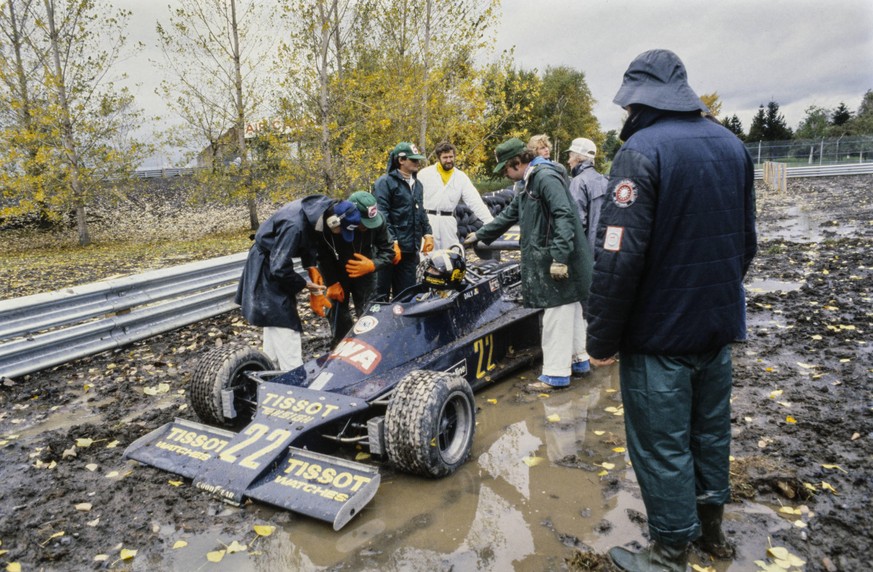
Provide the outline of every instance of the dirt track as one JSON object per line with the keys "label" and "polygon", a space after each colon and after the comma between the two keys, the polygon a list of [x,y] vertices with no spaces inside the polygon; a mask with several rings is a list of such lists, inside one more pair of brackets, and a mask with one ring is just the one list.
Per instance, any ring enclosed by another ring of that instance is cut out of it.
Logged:
{"label": "dirt track", "polygon": [[[233,313],[182,330],[6,383],[0,390],[0,566],[19,561],[25,570],[116,569],[401,569],[425,562],[403,555],[418,529],[427,530],[434,555],[426,564],[433,569],[497,569],[499,541],[486,533],[481,547],[469,548],[477,559],[462,559],[440,534],[459,534],[448,525],[469,507],[492,494],[482,487],[482,460],[445,481],[464,482],[463,493],[443,492],[438,505],[424,513],[413,496],[397,507],[390,501],[429,486],[386,469],[384,478],[392,485],[377,511],[381,519],[364,516],[355,536],[341,536],[297,516],[254,504],[236,510],[210,498],[170,474],[122,460],[121,453],[131,441],[177,416],[186,417],[184,391],[198,357],[208,348],[233,341],[257,345],[257,333]],[[759,190],[760,253],[747,280],[749,340],[735,347],[733,503],[728,508],[727,535],[739,545],[736,564],[716,563],[716,570],[754,570],[754,560],[766,560],[766,544],[783,547],[806,562],[805,570],[870,570],[873,545],[873,398],[870,349],[873,210],[873,176],[825,180],[791,180],[787,196]],[[610,372],[601,370],[587,386],[580,385],[552,404],[577,403],[597,389],[598,400],[589,399],[588,425],[605,427],[613,442],[591,436],[576,454],[580,461],[574,468],[551,463],[536,482],[543,495],[556,498],[527,520],[538,556],[512,560],[516,569],[565,569],[582,563],[574,549],[643,539],[644,523],[632,478],[614,472],[602,477],[583,468],[607,446],[622,445],[623,433],[602,416],[603,407],[617,404]],[[513,382],[487,396],[506,404],[502,416],[484,410],[477,439],[492,444],[518,419],[535,426],[540,403],[521,394]],[[600,485],[596,495],[606,507],[620,490],[628,500],[625,525],[596,507],[570,524],[557,512],[576,494],[568,484],[580,476]],[[311,353],[323,352],[328,338],[324,324],[313,320],[306,344]],[[244,556],[225,552],[222,564],[209,563],[206,553],[223,550],[232,539],[248,546]],[[254,525],[276,526],[276,534],[259,537]],[[489,487],[500,492],[501,478],[488,478]],[[778,513],[780,506],[790,507],[795,514]],[[321,542],[333,556],[322,556]],[[53,289],[48,276],[43,289]],[[624,525],[634,527],[631,539]]]}

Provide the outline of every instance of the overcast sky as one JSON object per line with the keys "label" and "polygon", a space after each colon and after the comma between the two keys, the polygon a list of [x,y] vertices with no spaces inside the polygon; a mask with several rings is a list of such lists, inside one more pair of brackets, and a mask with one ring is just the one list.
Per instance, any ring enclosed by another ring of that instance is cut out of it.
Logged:
{"label": "overcast sky", "polygon": [[[502,17],[497,32],[497,52],[515,47],[515,61],[520,68],[545,70],[549,66],[566,65],[582,71],[597,103],[594,110],[603,130],[620,129],[623,113],[612,101],[624,71],[635,56],[649,49],[666,48],[676,52],[686,65],[691,86],[699,94],[717,92],[722,102],[721,117],[737,114],[747,132],[759,105],[776,100],[790,128],[795,129],[810,105],[833,108],[843,101],[854,113],[866,91],[873,88],[873,0],[720,0],[502,0]],[[125,62],[126,70],[141,85],[133,89],[141,106],[151,115],[167,114],[154,90],[160,79],[148,60],[160,59],[154,32],[156,18],[167,22],[167,4],[175,4],[174,0],[115,0],[116,5],[133,10],[129,39],[146,43],[146,51]]]}

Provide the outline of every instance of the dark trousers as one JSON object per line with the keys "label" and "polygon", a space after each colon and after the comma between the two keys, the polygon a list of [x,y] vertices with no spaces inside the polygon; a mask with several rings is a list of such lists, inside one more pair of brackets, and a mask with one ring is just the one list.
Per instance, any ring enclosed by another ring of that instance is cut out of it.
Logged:
{"label": "dark trousers", "polygon": [[731,367],[731,347],[726,346],[718,350],[684,356],[668,356],[637,354],[621,351],[620,378],[629,454],[646,507],[651,538],[666,545],[683,546],[701,535],[695,504],[725,504],[730,498],[729,479]]}
{"label": "dark trousers", "polygon": [[[351,279],[349,285],[343,284],[346,294],[344,302],[331,301],[333,305],[327,313],[332,335],[331,347],[335,347],[345,336],[353,326],[356,321],[366,310],[373,295],[376,279],[374,273],[359,278]],[[351,310],[351,303],[354,303],[354,316]]]}
{"label": "dark trousers", "polygon": [[372,301],[387,302],[407,288],[416,284],[416,271],[419,259],[418,252],[401,252],[401,261],[397,264],[388,266],[377,272],[376,292]]}

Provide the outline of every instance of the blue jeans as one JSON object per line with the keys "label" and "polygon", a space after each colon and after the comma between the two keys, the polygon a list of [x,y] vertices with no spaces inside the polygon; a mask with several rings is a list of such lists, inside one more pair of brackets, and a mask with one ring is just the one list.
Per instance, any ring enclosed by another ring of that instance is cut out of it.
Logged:
{"label": "blue jeans", "polygon": [[701,535],[696,506],[698,502],[705,504],[725,504],[730,498],[729,482],[731,366],[731,347],[725,346],[719,350],[683,356],[670,356],[621,353],[620,374],[629,455],[638,480],[647,512],[651,539],[667,545],[683,546]]}

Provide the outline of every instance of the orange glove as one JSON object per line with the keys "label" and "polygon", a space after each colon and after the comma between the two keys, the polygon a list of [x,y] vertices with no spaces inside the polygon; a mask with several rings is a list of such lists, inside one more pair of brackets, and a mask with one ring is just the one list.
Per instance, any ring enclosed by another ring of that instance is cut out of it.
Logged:
{"label": "orange glove", "polygon": [[421,251],[423,253],[428,253],[434,250],[434,239],[432,235],[428,234],[423,236],[423,241]]}
{"label": "orange glove", "polygon": [[401,251],[399,245],[397,241],[395,241],[393,245],[394,250],[395,254],[392,262],[394,265],[398,264],[401,260]]}
{"label": "orange glove", "polygon": [[322,286],[324,285],[323,277],[315,266],[307,268],[307,271],[311,282],[317,285]]}
{"label": "orange glove", "polygon": [[327,288],[326,295],[328,299],[333,300],[340,302],[344,302],[345,298],[345,294],[341,284],[337,282]]}
{"label": "orange glove", "polygon": [[328,299],[322,294],[310,294],[310,307],[315,314],[321,317],[325,317],[325,312],[333,307]]}
{"label": "orange glove", "polygon": [[356,253],[353,260],[349,260],[346,265],[345,269],[349,277],[354,278],[362,277],[375,271],[375,265],[373,261],[359,253]]}

